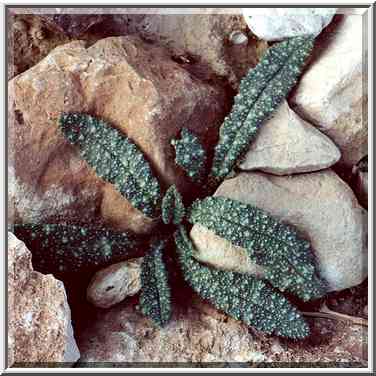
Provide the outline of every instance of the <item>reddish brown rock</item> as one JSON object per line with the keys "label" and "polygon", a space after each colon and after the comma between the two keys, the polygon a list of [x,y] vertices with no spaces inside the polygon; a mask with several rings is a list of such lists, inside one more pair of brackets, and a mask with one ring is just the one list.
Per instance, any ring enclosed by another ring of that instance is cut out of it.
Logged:
{"label": "reddish brown rock", "polygon": [[47,29],[40,17],[30,14],[14,14],[10,13],[8,20],[7,38],[8,50],[8,80],[20,73],[28,69],[37,63],[48,54],[51,50],[57,46],[68,42],[69,40],[66,36],[60,33],[55,33]]}
{"label": "reddish brown rock", "polygon": [[8,233],[8,366],[21,362],[33,363],[48,362],[76,362],[80,356],[73,334],[70,318],[70,312],[63,283],[57,280],[51,275],[44,275],[33,270],[31,262],[31,254],[23,243],[16,238],[12,233]]}
{"label": "reddish brown rock", "polygon": [[81,357],[79,366],[89,365],[93,362],[112,362],[119,367],[128,362],[143,362],[147,364],[169,362],[176,362],[181,366],[185,365],[219,367],[233,366],[244,367],[282,367],[290,366],[323,367],[367,367],[367,333],[364,328],[343,322],[323,319],[308,319],[313,333],[304,341],[284,340],[258,332],[216,310],[212,306],[195,297],[189,308],[175,307],[172,319],[164,328],[157,328],[146,318],[136,311],[135,307],[127,301],[107,311],[99,311],[96,318],[85,331],[79,334]]}
{"label": "reddish brown rock", "polygon": [[[163,187],[176,184],[183,194],[190,191],[191,187],[185,174],[174,162],[174,151],[169,141],[178,135],[183,126],[189,128],[198,135],[205,144],[210,143],[215,136],[225,110],[223,91],[201,82],[169,58],[163,49],[146,44],[134,37],[115,37],[101,40],[87,49],[81,40],[58,47],[37,65],[12,80],[9,84],[9,126],[10,168],[14,178],[10,180],[10,220],[27,220],[31,217],[46,221],[67,220],[71,221],[102,222],[116,228],[144,232],[150,231],[152,221],[133,208],[111,185],[100,180],[79,156],[77,150],[68,144],[58,129],[57,123],[60,113],[73,111],[90,113],[104,119],[133,139],[148,158]],[[24,197],[39,204],[32,207],[24,203]]]}
{"label": "reddish brown rock", "polygon": [[70,37],[79,37],[84,33],[91,27],[103,21],[104,15],[95,13],[91,14],[89,8],[85,14],[44,14],[40,16],[49,26]]}
{"label": "reddish brown rock", "polygon": [[[132,14],[123,17],[127,19],[127,31],[136,33],[147,40],[165,46],[178,62],[205,78],[218,79],[218,77],[227,81],[236,89],[241,78],[247,73],[248,69],[255,66],[268,46],[266,42],[258,39],[250,31],[239,9],[228,9],[224,12],[217,8],[202,8],[189,11],[185,14],[176,14],[172,15],[158,9],[151,14],[140,15]],[[240,35],[244,36],[239,40]]]}

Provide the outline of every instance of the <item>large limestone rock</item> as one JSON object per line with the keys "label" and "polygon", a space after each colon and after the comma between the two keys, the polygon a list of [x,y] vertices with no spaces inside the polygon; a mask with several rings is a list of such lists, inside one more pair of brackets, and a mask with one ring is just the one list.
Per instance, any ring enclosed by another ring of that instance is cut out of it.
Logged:
{"label": "large limestone rock", "polygon": [[243,15],[251,31],[260,38],[269,41],[275,41],[298,36],[317,35],[329,24],[336,12],[336,8],[244,8]]}
{"label": "large limestone rock", "polygon": [[349,365],[360,367],[367,367],[367,331],[362,327],[331,320],[309,319],[312,335],[304,341],[286,341],[257,332],[217,311],[209,305],[197,299],[187,308],[175,306],[172,320],[163,328],[157,328],[151,322],[136,311],[135,307],[125,302],[105,312],[98,312],[98,316],[80,335],[78,340],[81,352],[81,357],[77,367],[125,367],[138,361],[143,366],[153,366],[157,362],[159,366],[176,367],[250,367],[287,366],[307,364],[308,367],[332,364],[343,367]]}
{"label": "large limestone rock", "polygon": [[[367,277],[367,213],[359,204],[351,189],[333,172],[329,170],[320,172],[283,177],[268,175],[260,173],[243,173],[232,179],[226,180],[218,189],[214,195],[227,197],[256,206],[267,211],[281,220],[295,226],[306,239],[310,240],[317,259],[319,273],[328,283],[329,291],[341,290],[361,283]],[[245,261],[246,251],[240,247],[235,248],[228,242],[218,237],[202,226],[195,225],[190,233],[197,249],[196,258],[221,268],[231,269],[238,264],[239,271],[254,273],[254,266]]]}
{"label": "large limestone rock", "polygon": [[298,84],[297,89],[290,102],[295,110],[304,118],[308,120],[331,138],[340,147],[342,154],[341,162],[349,166],[356,164],[359,160],[367,154],[367,142],[368,130],[367,117],[364,110],[367,105],[367,86],[365,80],[364,71],[365,53],[363,39],[363,17],[359,15],[348,15],[339,20],[330,32],[322,35],[318,40],[318,53]]}
{"label": "large limestone rock", "polygon": [[211,142],[226,110],[225,97],[222,90],[200,82],[168,57],[164,49],[145,44],[135,37],[114,37],[101,40],[86,49],[84,41],[77,41],[58,47],[37,65],[9,81],[9,142],[10,191],[9,208],[10,220],[28,220],[32,217],[45,221],[80,221],[102,223],[120,229],[130,229],[136,232],[148,232],[154,223],[131,206],[111,185],[99,179],[79,156],[78,151],[67,143],[58,128],[57,121],[62,112],[87,112],[105,119],[133,139],[148,158],[162,186],[177,185],[183,194],[191,189],[187,175],[174,163],[174,152],[169,140],[178,136],[180,129],[184,126],[196,133],[206,145]]}
{"label": "large limestone rock", "polygon": [[239,167],[243,170],[259,170],[278,175],[283,175],[315,171],[329,167],[334,164],[339,160],[341,155],[339,150],[333,142],[326,136],[309,123],[303,120],[290,109],[286,101],[284,101],[270,120],[266,121],[261,128],[256,140],[251,144],[249,149]]}
{"label": "large limestone rock", "polygon": [[64,362],[75,363],[80,356],[73,334],[69,307],[63,283],[57,280],[51,275],[44,275],[33,270],[31,262],[31,254],[24,244],[15,237],[12,233],[8,233],[8,366],[22,362],[30,363],[53,362]]}
{"label": "large limestone rock", "polygon": [[141,268],[142,258],[139,258],[114,264],[95,273],[87,289],[87,299],[94,305],[101,308],[108,308],[124,300],[127,296],[131,296],[137,294],[141,288]]}

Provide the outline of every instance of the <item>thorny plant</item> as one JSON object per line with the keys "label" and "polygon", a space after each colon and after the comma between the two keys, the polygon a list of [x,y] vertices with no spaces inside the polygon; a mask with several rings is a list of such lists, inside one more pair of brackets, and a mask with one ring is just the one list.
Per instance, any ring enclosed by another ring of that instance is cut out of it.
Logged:
{"label": "thorny plant", "polygon": [[[198,295],[229,315],[267,333],[295,339],[302,339],[309,335],[309,327],[300,313],[279,291],[291,293],[305,302],[325,295],[325,285],[316,274],[313,253],[308,241],[301,238],[293,227],[274,218],[264,210],[228,198],[212,196],[196,200],[188,209],[184,206],[183,199],[175,186],[171,186],[164,195],[145,157],[136,145],[122,133],[105,122],[87,114],[66,113],[61,115],[59,126],[68,141],[79,148],[82,157],[100,178],[112,184],[131,204],[145,215],[159,221],[158,233],[154,233],[143,261],[141,277],[142,285],[139,301],[141,311],[158,325],[164,326],[171,318],[172,304],[171,277],[165,264],[166,250],[171,243],[175,245],[177,263],[186,282]],[[313,47],[314,37],[295,37],[271,46],[258,65],[249,71],[241,82],[231,113],[224,119],[211,165],[198,138],[184,127],[179,138],[170,142],[175,149],[176,162],[196,184],[202,187],[202,197],[213,192],[222,180],[234,174],[234,169],[250,146],[263,122],[272,115],[297,81],[305,61]],[[54,270],[76,272],[91,270],[132,257],[142,242],[135,235],[103,229],[86,228],[64,224],[19,224],[14,226],[14,232],[32,249],[34,262],[50,272]],[[187,232],[193,224],[200,224],[235,245],[245,248],[251,261],[263,267],[265,272],[263,281],[251,275],[217,269],[199,262],[195,258],[195,249]]]}

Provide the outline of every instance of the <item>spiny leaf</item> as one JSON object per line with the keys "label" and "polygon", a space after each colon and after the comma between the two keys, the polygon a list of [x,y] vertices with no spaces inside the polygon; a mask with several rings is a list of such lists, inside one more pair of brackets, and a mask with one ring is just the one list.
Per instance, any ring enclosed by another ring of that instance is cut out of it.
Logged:
{"label": "spiny leaf", "polygon": [[125,232],[116,232],[106,229],[96,229],[71,225],[57,224],[16,224],[10,228],[19,239],[23,241],[32,253],[33,263],[39,271],[47,273],[73,273],[97,269],[138,255],[140,243],[135,237]]}
{"label": "spiny leaf", "polygon": [[194,290],[203,298],[208,300],[216,307],[236,319],[267,333],[295,339],[302,339],[309,335],[309,328],[300,313],[280,294],[274,291],[263,282],[249,275],[210,268],[201,264],[193,258],[194,248],[183,227],[181,225],[179,230],[175,233],[175,240],[179,256],[179,260],[185,279]]}
{"label": "spiny leaf", "polygon": [[160,188],[157,180],[153,175],[149,165],[142,153],[134,143],[128,138],[117,130],[101,120],[86,114],[71,113],[61,115],[59,123],[63,133],[70,143],[79,147],[81,155],[94,170],[99,177],[115,185],[116,189],[136,208],[142,212],[147,216],[152,217],[158,215],[160,201],[161,197]]}
{"label": "spiny leaf", "polygon": [[172,223],[176,225],[180,224],[183,219],[185,215],[185,208],[180,194],[173,184],[167,191],[162,201],[162,219],[165,224],[169,224]]}
{"label": "spiny leaf", "polygon": [[278,288],[282,291],[289,291],[305,301],[318,298],[325,294],[325,284],[316,276],[313,254],[309,242],[299,237],[295,229],[288,225],[277,220],[261,209],[225,197],[209,197],[203,200],[198,200],[192,205],[189,219],[192,224],[199,223],[232,243],[246,249],[251,260],[257,264],[262,265],[266,270],[265,277],[273,286]]}
{"label": "spiny leaf", "polygon": [[248,73],[241,82],[231,113],[225,119],[220,130],[220,139],[216,149],[210,176],[218,181],[225,178],[233,169],[238,159],[242,157],[249,147],[250,142],[254,139],[262,123],[274,112],[296,83],[303,65],[313,46],[314,37],[295,37],[282,42],[269,48],[258,65]]}
{"label": "spiny leaf", "polygon": [[170,289],[168,283],[168,277],[166,268],[162,259],[162,256],[165,245],[165,241],[157,240],[151,246],[149,253],[144,257],[142,265],[141,277],[142,287],[140,297],[140,302],[141,312],[153,320],[158,326],[164,326],[169,321],[171,314],[171,302]]}
{"label": "spiny leaf", "polygon": [[205,173],[206,161],[206,156],[205,151],[199,141],[198,137],[196,136],[186,128],[182,128],[181,135],[181,139],[174,139],[170,142],[175,148],[176,157],[175,162],[185,170],[188,175],[193,181],[198,182],[202,181]]}

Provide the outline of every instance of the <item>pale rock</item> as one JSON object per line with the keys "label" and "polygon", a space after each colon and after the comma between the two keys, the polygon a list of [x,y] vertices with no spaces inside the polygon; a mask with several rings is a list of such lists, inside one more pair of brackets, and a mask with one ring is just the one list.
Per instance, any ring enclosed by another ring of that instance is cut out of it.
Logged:
{"label": "pale rock", "polygon": [[339,160],[341,155],[339,150],[333,142],[326,136],[310,124],[303,120],[289,108],[287,101],[284,101],[276,111],[273,117],[265,122],[261,128],[256,140],[251,144],[248,151],[239,166],[243,170],[259,170],[278,175],[283,175],[315,171],[329,167],[334,164]]}
{"label": "pale rock", "polygon": [[336,12],[337,8],[243,8],[243,15],[251,31],[260,38],[269,41],[275,41],[298,36],[318,35],[331,21]]}
{"label": "pale rock", "polygon": [[[194,254],[194,257],[201,262],[219,268],[227,270],[231,270],[242,273],[250,273],[262,278],[264,274],[263,268],[251,262],[247,254],[243,248],[233,245],[226,240],[220,237],[200,224],[193,225],[190,235],[193,243],[197,250]],[[215,252],[212,251],[215,247]]]}
{"label": "pale rock", "polygon": [[296,90],[291,99],[290,103],[296,112],[316,126],[333,140],[340,149],[342,154],[341,163],[350,166],[354,165],[367,154],[368,132],[368,126],[366,113],[367,99],[367,89],[364,65],[367,53],[364,49],[364,30],[363,17],[358,15],[348,15],[339,20],[336,26],[331,32],[321,36],[318,45],[318,52],[299,82]]}
{"label": "pale rock", "polygon": [[[325,170],[320,172],[283,177],[268,175],[261,173],[243,173],[222,183],[214,195],[226,197],[259,207],[279,219],[296,227],[302,236],[310,241],[317,261],[319,274],[328,284],[328,291],[342,290],[359,284],[367,277],[367,212],[359,204],[351,189],[331,170]],[[190,233],[197,249],[195,257],[206,260],[212,264],[224,269],[231,269],[235,265],[241,265],[242,270],[247,267],[245,262],[246,250],[242,248],[236,248],[224,239],[217,240],[213,235],[209,234],[210,244],[206,238],[206,231],[200,234],[200,229],[195,225]],[[254,273],[253,266],[247,272]],[[227,258],[232,260],[225,262]]]}
{"label": "pale rock", "polygon": [[128,296],[132,296],[138,293],[141,287],[141,280],[140,276],[141,272],[141,266],[142,258],[124,261],[114,264],[97,272],[92,278],[87,290],[87,299],[94,305],[101,308],[108,308],[122,301]]}
{"label": "pale rock", "polygon": [[19,363],[29,363],[56,362],[74,363],[79,359],[80,355],[74,336],[71,321],[71,315],[63,283],[50,275],[44,275],[33,270],[31,260],[31,253],[21,241],[16,238],[14,234],[8,232],[8,366]]}
{"label": "pale rock", "polygon": [[66,141],[58,127],[58,118],[62,112],[78,112],[89,113],[104,119],[132,139],[146,156],[163,188],[174,183],[183,194],[191,191],[192,184],[183,170],[175,164],[175,152],[169,141],[178,136],[182,127],[187,127],[196,134],[207,148],[213,141],[226,109],[225,101],[226,96],[223,89],[201,82],[172,60],[163,48],[147,44],[135,37],[111,37],[99,41],[89,47],[82,41],[71,42],[55,49],[37,65],[12,79],[9,83],[9,162],[12,178],[10,184],[8,205],[10,222],[26,222],[32,219],[47,222],[85,222],[89,225],[107,226],[120,230],[129,230],[139,233],[148,233],[156,223],[136,209],[110,184],[101,180],[79,155],[78,150]]}

